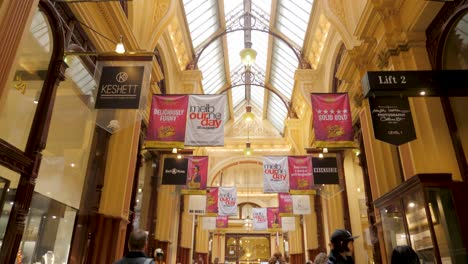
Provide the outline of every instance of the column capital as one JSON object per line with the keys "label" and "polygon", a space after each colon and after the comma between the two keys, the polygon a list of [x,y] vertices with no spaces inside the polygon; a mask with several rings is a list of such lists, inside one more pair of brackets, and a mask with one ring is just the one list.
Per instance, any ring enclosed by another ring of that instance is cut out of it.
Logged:
{"label": "column capital", "polygon": [[181,73],[181,80],[183,85],[182,90],[181,92],[187,94],[203,94],[202,83],[203,82],[201,82],[203,78],[202,73],[200,70],[186,70],[182,72]]}

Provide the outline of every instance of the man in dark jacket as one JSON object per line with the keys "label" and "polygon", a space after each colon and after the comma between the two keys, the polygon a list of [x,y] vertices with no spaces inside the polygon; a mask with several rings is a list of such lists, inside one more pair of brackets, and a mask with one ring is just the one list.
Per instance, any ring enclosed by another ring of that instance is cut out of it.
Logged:
{"label": "man in dark jacket", "polygon": [[130,233],[128,244],[128,248],[129,250],[128,254],[118,261],[114,262],[114,264],[154,264],[154,262],[151,258],[147,258],[144,253],[147,243],[147,234],[144,230],[136,229]]}
{"label": "man in dark jacket", "polygon": [[331,250],[330,254],[328,258],[328,264],[354,264],[353,253],[354,249],[353,244],[354,240],[359,236],[354,236],[348,231],[344,229],[336,229],[331,236]]}

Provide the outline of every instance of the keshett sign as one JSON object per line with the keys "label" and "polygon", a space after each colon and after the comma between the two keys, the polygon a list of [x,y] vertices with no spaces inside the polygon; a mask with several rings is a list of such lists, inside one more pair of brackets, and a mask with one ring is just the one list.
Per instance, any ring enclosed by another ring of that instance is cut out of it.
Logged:
{"label": "keshett sign", "polygon": [[139,109],[139,104],[142,86],[144,70],[144,66],[103,66],[102,72],[98,88],[95,106],[96,109]]}

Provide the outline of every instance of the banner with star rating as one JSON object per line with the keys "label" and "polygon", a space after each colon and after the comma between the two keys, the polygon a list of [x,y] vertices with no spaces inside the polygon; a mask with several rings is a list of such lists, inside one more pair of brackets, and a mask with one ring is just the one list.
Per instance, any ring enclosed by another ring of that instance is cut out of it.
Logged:
{"label": "banner with star rating", "polygon": [[311,98],[313,114],[313,125],[315,137],[314,147],[336,147],[354,147],[353,136],[352,119],[348,95],[347,93],[312,93]]}

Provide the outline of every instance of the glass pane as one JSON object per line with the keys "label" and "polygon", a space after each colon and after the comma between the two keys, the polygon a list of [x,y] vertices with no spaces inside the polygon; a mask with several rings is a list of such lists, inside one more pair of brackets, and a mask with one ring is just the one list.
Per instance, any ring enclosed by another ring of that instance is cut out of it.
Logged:
{"label": "glass pane", "polygon": [[239,261],[249,261],[248,263],[257,263],[259,262],[249,262],[251,261],[257,261],[268,260],[270,257],[270,241],[265,237],[246,236],[239,239]]}
{"label": "glass pane", "polygon": [[395,205],[390,205],[380,210],[381,217],[384,234],[385,245],[389,263],[390,261],[391,254],[394,247],[404,245],[408,245],[407,239],[405,231],[402,213],[400,206],[393,204]]}
{"label": "glass pane", "polygon": [[33,195],[30,210],[26,220],[26,226],[20,246],[18,256],[23,264],[42,263],[67,263],[73,229],[77,210],[67,206],[54,200],[35,192]]}
{"label": "glass pane", "polygon": [[432,188],[427,188],[426,190],[431,217],[438,246],[441,257],[442,263],[451,263],[464,264],[468,263],[468,256],[466,250],[463,245],[463,241],[460,235],[461,233],[457,216],[453,203],[450,189]]}
{"label": "glass pane", "polygon": [[2,244],[6,229],[11,210],[13,205],[17,187],[20,178],[19,174],[6,168],[7,167],[0,166],[0,213],[1,211],[0,218],[0,250]]}
{"label": "glass pane", "polygon": [[79,208],[81,198],[81,194],[85,178],[92,138],[94,134],[95,122],[95,112],[88,108],[88,103],[91,97],[92,91],[96,85],[92,76],[78,57],[67,57],[67,62],[69,67],[65,73],[66,77],[65,81],[61,82],[58,88],[54,105],[46,148],[43,152],[43,157],[40,168],[35,191],[72,207]]}
{"label": "glass pane", "polygon": [[411,245],[418,254],[423,263],[435,263],[435,254],[428,222],[427,214],[426,214],[424,197],[421,191],[416,191],[418,192],[414,192],[403,199],[406,215],[410,237]]}
{"label": "glass pane", "polygon": [[23,151],[26,145],[37,104],[47,72],[52,52],[51,31],[45,15],[37,10],[32,19],[32,22],[29,30],[25,31],[18,53],[18,57],[10,75],[5,91],[0,97],[0,137]]}

